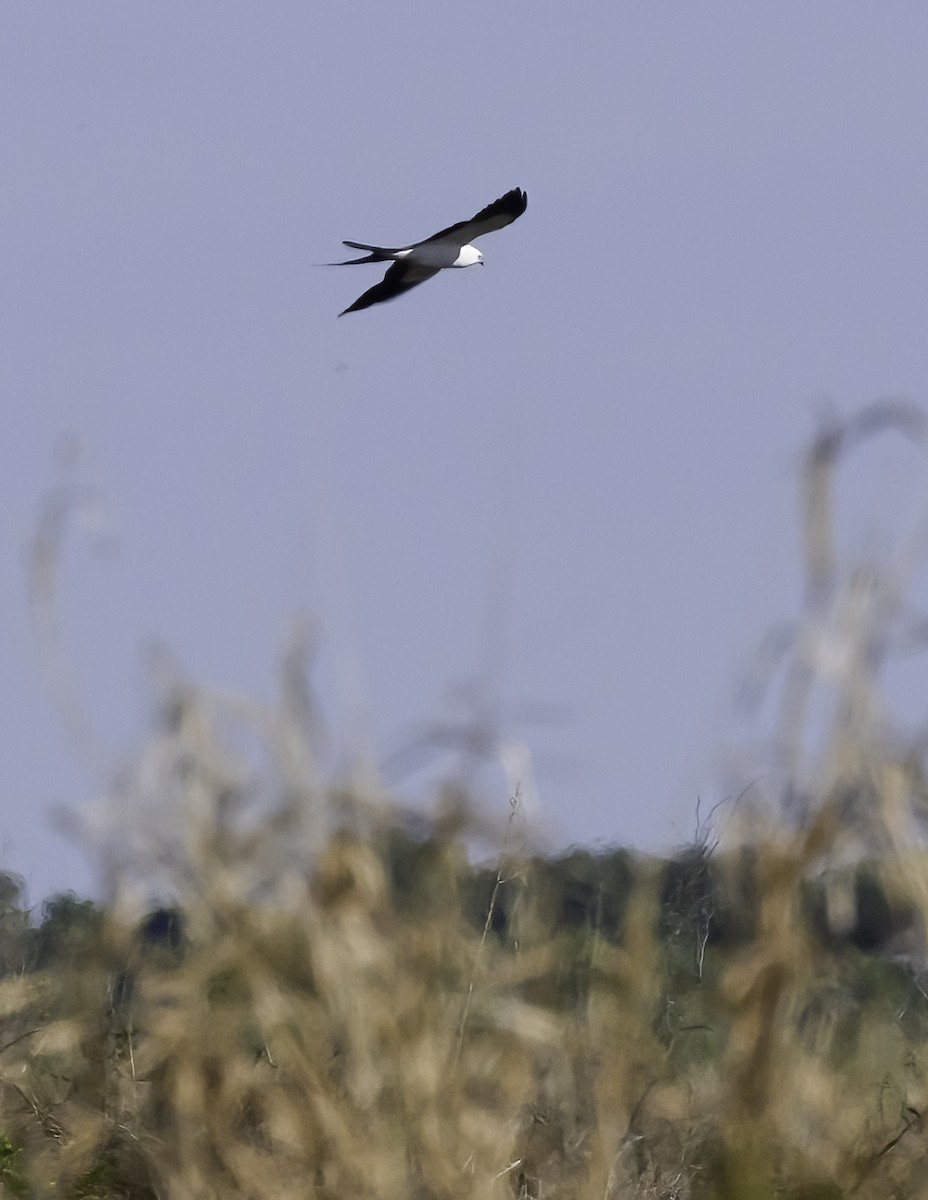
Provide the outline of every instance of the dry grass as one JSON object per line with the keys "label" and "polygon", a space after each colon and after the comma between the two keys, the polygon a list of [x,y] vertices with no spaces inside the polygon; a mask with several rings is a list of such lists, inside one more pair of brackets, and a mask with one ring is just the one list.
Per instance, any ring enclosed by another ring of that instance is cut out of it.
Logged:
{"label": "dry grass", "polygon": [[[767,1197],[928,1197],[928,1004],[917,979],[928,912],[928,861],[918,836],[926,798],[923,748],[897,738],[880,703],[880,676],[899,625],[903,585],[914,565],[911,545],[878,573],[837,568],[829,517],[834,471],[857,436],[891,426],[923,442],[923,419],[904,405],[881,405],[817,438],[805,467],[808,601],[785,650],[785,680],[775,739],[781,780],[762,805],[741,803],[728,831],[702,826],[692,848],[671,863],[629,856],[556,862],[530,850],[515,794],[494,867],[480,872],[468,860],[474,825],[464,796],[448,794],[411,837],[406,819],[372,783],[328,780],[298,643],[286,660],[279,703],[266,707],[203,691],[160,662],[158,719],[149,745],[115,790],[112,809],[124,815],[107,845],[103,921],[46,969],[5,975],[0,987],[0,1179],[7,1194],[92,1198],[429,1200],[760,1200]],[[841,939],[860,916],[848,864],[863,857],[881,887],[912,962],[902,966]],[[157,888],[184,912],[184,944],[174,948],[139,940],[140,900]],[[810,746],[804,716],[823,679],[833,700],[831,722]],[[48,554],[35,584],[43,613],[53,612]]]}

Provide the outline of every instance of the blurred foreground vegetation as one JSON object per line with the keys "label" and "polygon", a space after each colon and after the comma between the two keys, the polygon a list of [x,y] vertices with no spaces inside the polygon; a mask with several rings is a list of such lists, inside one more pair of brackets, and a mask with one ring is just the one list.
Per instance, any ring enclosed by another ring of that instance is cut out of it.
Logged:
{"label": "blurred foreground vegetation", "polygon": [[[4,879],[2,1014],[0,1178],[10,1195],[121,1196],[458,1195],[656,1197],[922,1195],[927,1182],[922,1114],[928,1101],[928,1004],[909,945],[922,916],[892,871],[868,862],[802,882],[794,844],[722,853],[700,843],[667,860],[634,857],[626,851],[500,861],[498,869],[469,867],[462,846],[439,829],[422,838],[389,823],[337,833],[323,850],[290,912],[206,890],[194,907],[155,910],[130,926],[97,905],[63,895],[47,902],[37,928],[16,905],[15,881]],[[829,907],[852,918],[830,924]]]}
{"label": "blurred foreground vegetation", "polygon": [[877,570],[838,567],[831,530],[831,476],[850,445],[887,428],[922,443],[922,419],[906,407],[882,405],[822,432],[808,452],[804,476],[805,594],[801,616],[783,643],[780,699],[764,783],[698,822],[691,843],[665,858],[618,849],[553,853],[532,840],[515,782],[495,830],[459,785],[441,787],[431,816],[406,812],[369,779],[335,780],[322,769],[316,712],[297,653],[285,661],[279,700],[267,707],[216,694],[165,671],[150,741],[113,788],[100,902],[58,895],[30,914],[17,879],[0,875],[0,1189],[13,1197],[391,1200],[730,1200],[928,1197],[928,999],[925,739],[896,731],[882,702],[881,679],[900,622],[901,557]]}

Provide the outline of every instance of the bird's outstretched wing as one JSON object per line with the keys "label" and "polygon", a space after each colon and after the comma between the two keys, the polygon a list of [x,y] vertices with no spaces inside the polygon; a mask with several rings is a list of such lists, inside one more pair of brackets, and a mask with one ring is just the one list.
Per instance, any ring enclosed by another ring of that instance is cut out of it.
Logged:
{"label": "bird's outstretched wing", "polygon": [[374,304],[389,300],[398,296],[437,274],[439,269],[401,260],[392,264],[381,281],[362,294],[355,302],[342,312],[339,316],[366,308]]}
{"label": "bird's outstretched wing", "polygon": [[527,205],[527,193],[516,187],[480,211],[470,220],[459,222],[425,239],[426,243],[453,237],[462,245],[468,244],[475,239],[488,233],[502,228],[511,223],[525,212]]}

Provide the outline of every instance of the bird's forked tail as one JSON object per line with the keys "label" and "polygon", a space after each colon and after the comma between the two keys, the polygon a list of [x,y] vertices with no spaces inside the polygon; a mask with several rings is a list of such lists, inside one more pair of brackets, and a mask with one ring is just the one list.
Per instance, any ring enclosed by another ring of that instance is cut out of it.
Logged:
{"label": "bird's forked tail", "polygon": [[395,249],[386,248],[350,241],[344,241],[343,244],[351,248],[369,251],[370,253],[363,257],[326,265],[353,265],[372,262],[388,261],[392,259],[396,253]]}

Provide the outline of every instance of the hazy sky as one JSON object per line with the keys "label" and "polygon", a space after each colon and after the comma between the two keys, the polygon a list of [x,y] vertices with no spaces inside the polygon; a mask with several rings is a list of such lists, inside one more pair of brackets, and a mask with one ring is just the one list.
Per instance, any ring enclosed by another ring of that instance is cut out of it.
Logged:
{"label": "hazy sky", "polygon": [[[151,707],[143,647],[159,638],[200,681],[270,697],[284,632],[297,612],[317,617],[322,635],[320,690],[337,743],[385,760],[431,721],[467,718],[461,687],[480,685],[499,714],[501,732],[532,749],[543,810],[558,838],[667,846],[690,833],[697,792],[713,799],[712,756],[732,731],[726,706],[738,669],[769,623],[796,612],[796,481],[800,452],[827,404],[844,412],[883,395],[928,400],[928,8],[907,3],[823,2],[551,5],[528,0],[463,5],[205,1],[128,4],[85,1],[0,7],[0,373],[7,433],[0,441],[0,865],[26,875],[31,896],[94,884],[80,851],[50,831],[53,810],[90,803],[140,744]],[[45,496],[66,477],[100,494],[110,535],[101,555],[90,527],[76,529],[62,560],[62,624],[91,717],[108,749],[102,769],[79,763],[40,681],[26,603],[25,549]],[[395,302],[336,320],[336,314],[379,277],[378,267],[325,268],[345,239],[403,244],[469,215],[515,185],[528,190],[528,213],[482,243],[486,268],[444,274]],[[899,446],[876,448],[848,494],[877,532],[921,464]],[[506,813],[505,783],[489,773],[483,803]],[[59,447],[78,438],[84,457],[63,474]]]}

